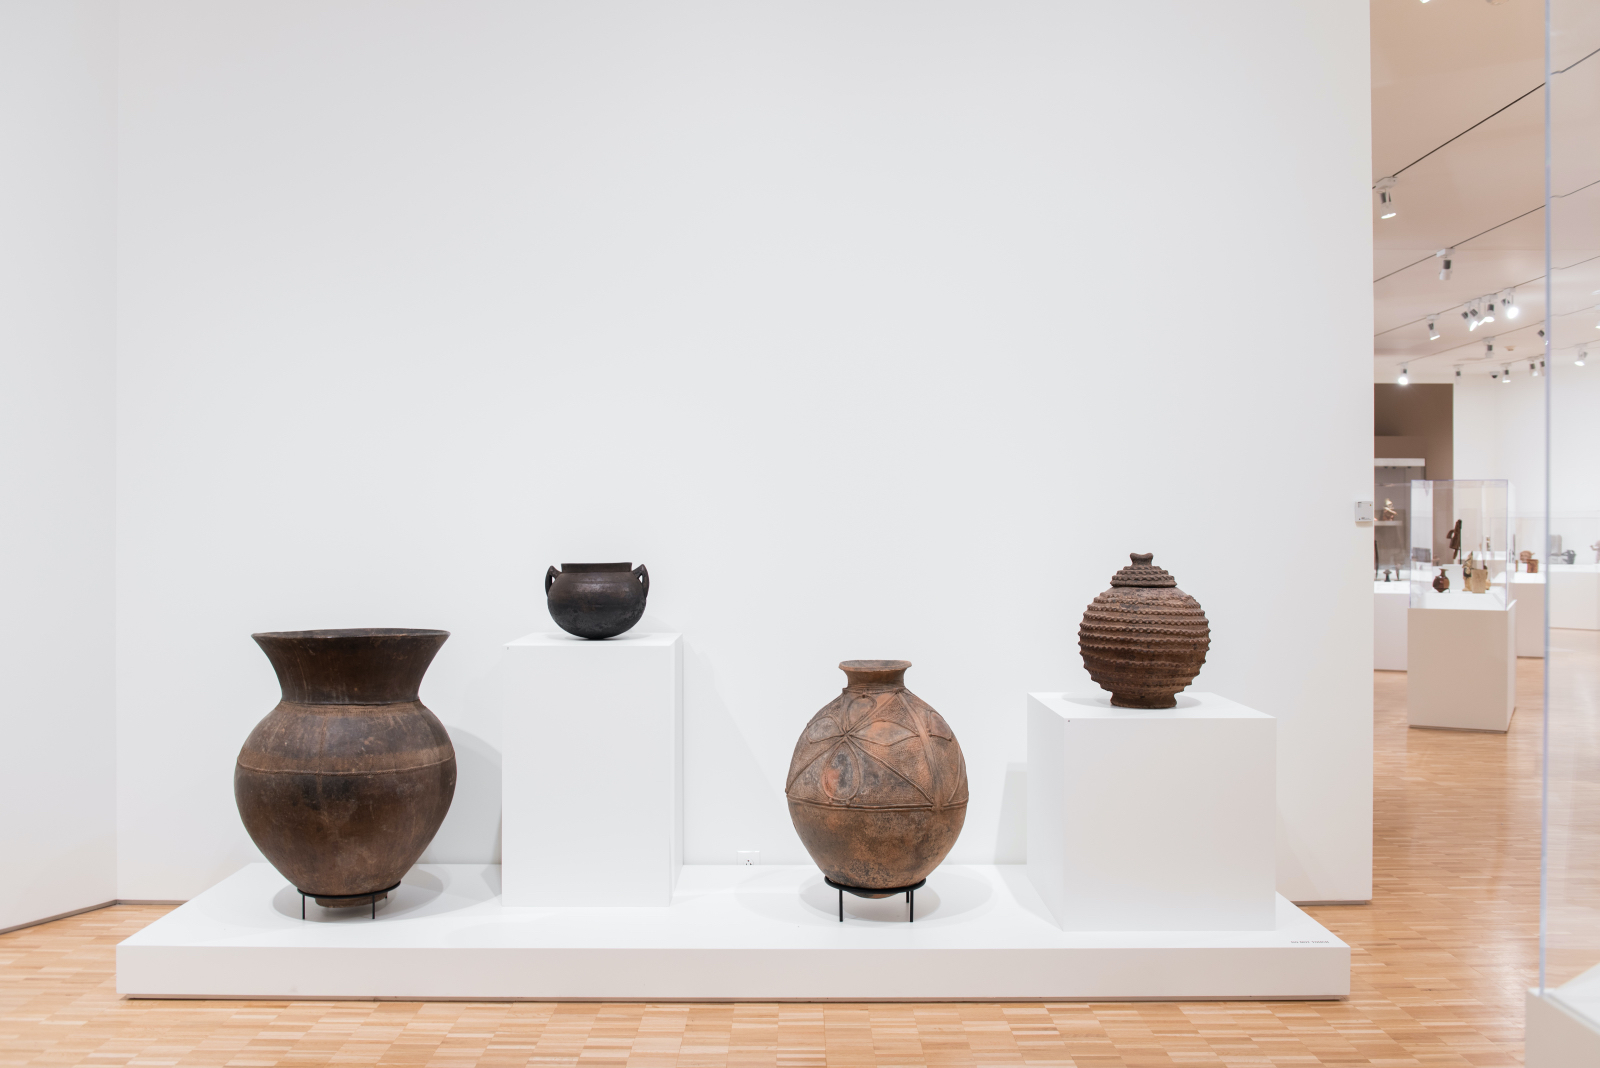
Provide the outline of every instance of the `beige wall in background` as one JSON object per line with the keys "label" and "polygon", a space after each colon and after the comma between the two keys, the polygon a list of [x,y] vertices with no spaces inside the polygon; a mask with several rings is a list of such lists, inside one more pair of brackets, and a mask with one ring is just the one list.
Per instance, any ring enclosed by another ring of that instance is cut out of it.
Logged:
{"label": "beige wall in background", "polygon": [[1423,457],[1427,462],[1426,477],[1435,480],[1453,479],[1453,384],[1415,384],[1404,386],[1388,383],[1374,384],[1374,457]]}

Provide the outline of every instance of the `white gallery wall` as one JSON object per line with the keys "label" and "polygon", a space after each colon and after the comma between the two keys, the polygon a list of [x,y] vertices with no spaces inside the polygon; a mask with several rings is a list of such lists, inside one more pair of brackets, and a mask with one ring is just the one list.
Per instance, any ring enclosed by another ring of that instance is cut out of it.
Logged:
{"label": "white gallery wall", "polygon": [[[1515,513],[1524,518],[1522,545],[1532,548],[1533,523],[1544,511],[1546,377],[1532,377],[1518,364],[1509,384],[1481,375],[1464,376],[1453,392],[1453,435],[1457,478],[1507,478],[1515,489]],[[1600,364],[1590,360],[1585,367],[1574,367],[1571,355],[1561,354],[1553,362],[1549,379],[1551,534],[1562,535],[1564,547],[1578,551],[1577,563],[1596,562],[1588,546],[1600,537],[1600,472],[1593,460],[1600,452],[1600,424],[1593,416],[1600,408]],[[1570,335],[1559,339],[1571,343]]]}
{"label": "white gallery wall", "polygon": [[0,780],[0,930],[115,898],[114,533],[114,239],[115,9],[109,2],[0,2],[0,412],[0,491],[5,517],[0,534],[0,692],[4,692],[4,771]]}
{"label": "white gallery wall", "polygon": [[[689,862],[806,861],[781,796],[792,747],[807,718],[843,686],[842,658],[909,658],[909,686],[946,716],[965,747],[973,798],[953,862],[1023,860],[1026,691],[1090,687],[1075,646],[1081,611],[1132,551],[1151,551],[1207,609],[1214,643],[1197,685],[1279,716],[1279,885],[1296,900],[1367,899],[1371,883],[1370,531],[1352,523],[1352,502],[1370,494],[1370,312],[1328,319],[1326,307],[1370,309],[1368,7],[1357,0],[1083,3],[577,4],[147,0],[120,8],[117,665],[119,896],[188,898],[257,856],[235,814],[230,781],[236,750],[277,692],[251,631],[353,625],[451,629],[422,696],[450,727],[461,761],[455,806],[426,860],[497,859],[500,718],[493,696],[502,643],[550,624],[540,581],[551,562],[643,561],[654,579],[644,629],[682,631],[686,648],[686,849]],[[1247,296],[1259,346],[1224,345],[1196,326],[1218,305]],[[595,722],[592,751],[549,760],[599,759],[612,726]],[[1272,578],[1263,563],[1303,559],[1305,576]]]}

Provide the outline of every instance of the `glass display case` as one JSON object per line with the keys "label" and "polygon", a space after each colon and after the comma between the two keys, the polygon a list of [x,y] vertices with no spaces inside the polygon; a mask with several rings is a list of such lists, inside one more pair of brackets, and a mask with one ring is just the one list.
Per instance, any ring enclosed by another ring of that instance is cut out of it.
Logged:
{"label": "glass display case", "polygon": [[1410,607],[1417,608],[1504,610],[1508,604],[1507,587],[1514,557],[1510,549],[1511,487],[1507,480],[1415,480],[1410,484],[1409,545]]}
{"label": "glass display case", "polygon": [[1380,458],[1375,460],[1374,473],[1375,480],[1374,495],[1376,520],[1374,534],[1374,579],[1381,583],[1404,582],[1409,579],[1410,539],[1409,526],[1411,482],[1425,477],[1425,468],[1421,459]]}

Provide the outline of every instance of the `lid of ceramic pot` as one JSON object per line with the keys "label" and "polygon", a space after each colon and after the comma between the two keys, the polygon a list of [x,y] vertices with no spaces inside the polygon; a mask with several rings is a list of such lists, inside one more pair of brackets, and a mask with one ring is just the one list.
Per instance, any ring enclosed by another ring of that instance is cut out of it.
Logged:
{"label": "lid of ceramic pot", "polygon": [[1131,553],[1130,558],[1132,563],[1115,574],[1111,581],[1111,587],[1176,587],[1175,579],[1165,570],[1153,565],[1153,553]]}

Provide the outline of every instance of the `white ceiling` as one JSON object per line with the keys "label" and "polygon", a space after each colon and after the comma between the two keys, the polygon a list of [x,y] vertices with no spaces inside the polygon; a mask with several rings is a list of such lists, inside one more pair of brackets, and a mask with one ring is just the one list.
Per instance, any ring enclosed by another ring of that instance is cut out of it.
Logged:
{"label": "white ceiling", "polygon": [[[1375,380],[1392,381],[1404,363],[1413,381],[1451,381],[1458,365],[1464,374],[1487,374],[1510,362],[1526,377],[1529,358],[1541,358],[1538,330],[1544,325],[1544,152],[1545,92],[1539,90],[1417,163],[1412,162],[1542,84],[1544,67],[1544,0],[1372,0],[1373,180],[1398,172],[1395,219],[1374,219]],[[1565,195],[1552,217],[1555,274],[1555,359],[1569,363],[1582,344],[1595,343],[1591,369],[1600,370],[1600,185],[1571,192],[1600,179],[1600,54],[1557,76],[1551,102],[1554,137],[1552,192]],[[1554,0],[1553,66],[1560,70],[1600,47],[1600,4],[1592,0]],[[1517,285],[1519,315],[1469,332],[1459,315],[1465,302]],[[1436,251],[1455,246],[1453,278],[1440,282]],[[1440,341],[1429,341],[1426,319],[1437,312]],[[1485,342],[1494,342],[1494,358],[1487,358]]]}

